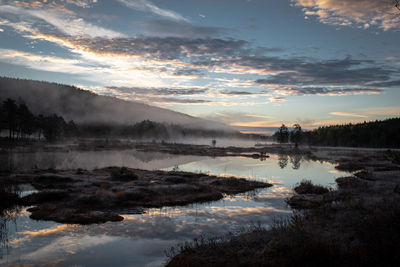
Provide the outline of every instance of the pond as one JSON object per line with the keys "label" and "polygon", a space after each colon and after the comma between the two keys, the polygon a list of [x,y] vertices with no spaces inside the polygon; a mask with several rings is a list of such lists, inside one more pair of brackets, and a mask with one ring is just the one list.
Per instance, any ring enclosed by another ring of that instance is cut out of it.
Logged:
{"label": "pond", "polygon": [[221,201],[178,207],[167,207],[159,209],[150,209],[144,214],[138,215],[126,214],[122,222],[112,222],[87,226],[62,224],[51,222],[31,220],[26,209],[11,211],[0,218],[1,244],[0,265],[16,265],[20,264],[70,266],[162,266],[167,260],[165,251],[185,241],[190,241],[203,235],[209,237],[226,235],[230,232],[235,233],[256,224],[268,226],[274,219],[291,214],[291,210],[287,207],[284,201],[291,193],[294,185],[303,179],[309,179],[318,184],[334,186],[334,179],[347,174],[336,171],[333,164],[325,162],[308,161],[299,156],[293,157],[274,155],[262,161],[250,158],[232,157],[215,158],[194,156],[181,156],[158,153],[149,153],[128,150],[124,151],[110,151],[55,153],[50,152],[9,154],[0,156],[0,166],[11,166],[15,169],[24,170],[38,168],[73,169],[79,168],[90,169],[108,166],[125,166],[134,168],[176,170],[199,172],[229,176],[238,176],[257,180],[274,182],[273,187],[234,196],[227,196]]}

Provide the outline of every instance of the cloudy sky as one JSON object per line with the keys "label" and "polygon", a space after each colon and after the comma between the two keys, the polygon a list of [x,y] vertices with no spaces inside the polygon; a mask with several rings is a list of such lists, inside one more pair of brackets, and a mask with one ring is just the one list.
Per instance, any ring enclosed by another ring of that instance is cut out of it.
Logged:
{"label": "cloudy sky", "polygon": [[381,119],[400,115],[400,10],[394,6],[395,0],[114,0],[66,0],[14,1],[0,0],[0,76],[35,79],[75,85],[97,93],[155,105],[196,116],[224,122],[233,126],[244,127],[256,131],[266,127],[279,126],[282,122],[287,124],[300,123],[307,129],[327,124]]}

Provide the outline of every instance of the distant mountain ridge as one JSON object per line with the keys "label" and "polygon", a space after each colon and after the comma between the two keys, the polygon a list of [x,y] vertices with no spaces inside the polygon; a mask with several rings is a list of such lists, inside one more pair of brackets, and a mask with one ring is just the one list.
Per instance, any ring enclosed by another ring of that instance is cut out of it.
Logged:
{"label": "distant mountain ridge", "polygon": [[42,114],[49,115],[55,113],[62,116],[67,120],[73,120],[77,123],[94,124],[129,125],[145,120],[149,120],[164,123],[178,124],[190,128],[200,128],[208,130],[222,130],[232,132],[237,132],[234,129],[224,124],[195,117],[170,110],[149,105],[143,103],[127,101],[109,96],[103,96],[72,86],[40,81],[0,77],[0,101],[10,98],[16,100],[21,99],[28,105],[34,114]]}

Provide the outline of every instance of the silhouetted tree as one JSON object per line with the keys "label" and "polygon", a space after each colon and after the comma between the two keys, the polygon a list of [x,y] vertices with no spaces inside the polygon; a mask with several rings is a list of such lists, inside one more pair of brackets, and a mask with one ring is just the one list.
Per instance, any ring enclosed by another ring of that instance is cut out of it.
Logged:
{"label": "silhouetted tree", "polygon": [[35,117],[24,103],[23,103],[18,106],[17,113],[17,123],[18,133],[21,138],[25,137],[25,135],[30,135],[33,133],[35,126]]}
{"label": "silhouetted tree", "polygon": [[35,118],[35,123],[38,136],[39,141],[41,139],[41,135],[43,134],[45,126],[45,119],[43,115],[41,114]]}
{"label": "silhouetted tree", "polygon": [[16,100],[8,99],[3,103],[3,107],[5,114],[5,116],[7,127],[9,131],[9,139],[13,139],[14,138],[14,134],[16,130],[17,126],[17,111],[18,107],[15,101]]}
{"label": "silhouetted tree", "polygon": [[279,129],[274,135],[274,136],[279,143],[287,143],[289,140],[289,132],[287,127],[283,124],[282,125]]}
{"label": "silhouetted tree", "polygon": [[293,125],[293,129],[290,133],[290,141],[293,143],[295,143],[295,147],[297,148],[299,143],[301,142],[302,136],[302,129],[300,125],[299,124],[295,124]]}
{"label": "silhouetted tree", "polygon": [[55,141],[64,137],[66,127],[66,123],[64,119],[60,117],[55,114],[52,114],[54,115],[45,118],[44,121],[44,131],[43,133],[47,141]]}

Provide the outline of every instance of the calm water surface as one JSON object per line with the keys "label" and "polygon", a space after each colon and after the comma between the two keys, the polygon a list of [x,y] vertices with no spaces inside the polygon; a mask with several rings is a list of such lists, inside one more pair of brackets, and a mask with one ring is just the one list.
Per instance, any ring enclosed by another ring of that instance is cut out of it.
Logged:
{"label": "calm water surface", "polygon": [[291,194],[291,190],[295,184],[303,179],[310,179],[316,183],[334,187],[334,179],[346,174],[337,172],[332,164],[305,160],[300,157],[288,157],[273,155],[264,161],[246,158],[237,158],[226,157],[216,158],[192,156],[180,156],[157,153],[147,153],[128,150],[126,151],[110,151],[55,153],[25,153],[0,155],[0,166],[5,166],[20,170],[39,168],[72,169],[80,168],[91,169],[109,166],[123,166],[147,169],[177,169],[185,171],[199,172],[229,176],[237,176],[264,181],[270,181],[274,183],[273,187],[255,192],[233,196],[226,196],[223,200],[204,204],[198,204],[182,207],[170,207],[159,209],[151,209],[141,215],[124,215],[125,221],[86,226],[64,224],[31,220],[25,209],[0,217],[1,246],[0,257],[0,265],[16,265],[20,264],[70,266],[162,266],[167,259],[164,252],[171,247],[200,236],[220,236],[258,223],[268,226],[276,217],[289,215],[292,211],[284,204],[284,199]]}

